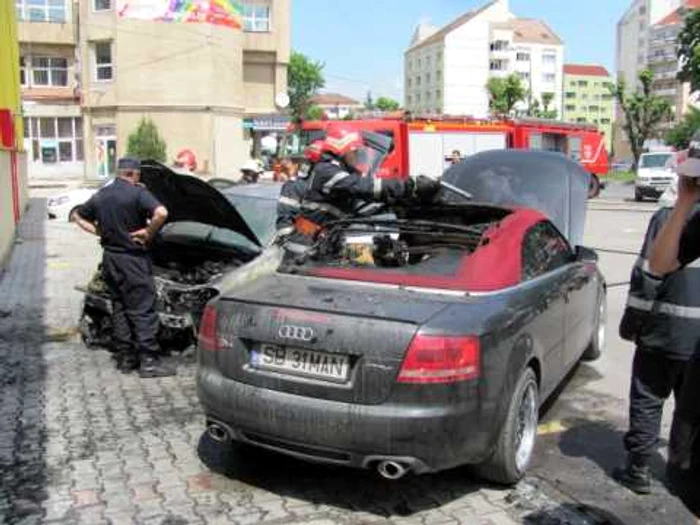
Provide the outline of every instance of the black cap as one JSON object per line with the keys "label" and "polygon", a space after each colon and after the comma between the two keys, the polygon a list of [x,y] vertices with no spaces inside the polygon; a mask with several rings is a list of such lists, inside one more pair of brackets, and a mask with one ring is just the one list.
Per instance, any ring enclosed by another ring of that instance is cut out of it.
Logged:
{"label": "black cap", "polygon": [[140,160],[134,157],[123,157],[118,160],[117,167],[118,170],[140,170],[141,165]]}

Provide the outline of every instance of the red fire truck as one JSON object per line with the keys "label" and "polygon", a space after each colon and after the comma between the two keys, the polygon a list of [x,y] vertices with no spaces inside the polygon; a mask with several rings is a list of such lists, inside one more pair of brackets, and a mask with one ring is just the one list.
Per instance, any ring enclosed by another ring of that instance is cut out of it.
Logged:
{"label": "red fire truck", "polygon": [[[385,160],[380,171],[382,177],[403,178],[413,175],[421,174],[439,177],[449,165],[453,152],[458,151],[462,157],[488,150],[509,148],[520,149],[533,149],[560,152],[579,162],[592,175],[591,196],[597,196],[601,187],[601,179],[608,174],[609,167],[604,135],[593,125],[573,124],[541,119],[521,119],[494,121],[451,117],[406,119],[399,116],[342,121],[343,126],[386,134],[394,139],[394,149]],[[325,131],[329,126],[338,125],[338,121],[324,120],[320,121],[305,121],[299,126],[292,126],[283,144],[283,154],[299,155],[305,146],[325,137]]]}

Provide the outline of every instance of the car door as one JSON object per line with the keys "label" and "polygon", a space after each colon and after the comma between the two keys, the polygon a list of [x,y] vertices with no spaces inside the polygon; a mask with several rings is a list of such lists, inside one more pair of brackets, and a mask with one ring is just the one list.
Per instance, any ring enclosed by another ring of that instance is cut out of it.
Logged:
{"label": "car door", "polygon": [[554,388],[563,374],[565,362],[566,340],[565,334],[566,318],[566,297],[569,271],[567,265],[571,258],[570,252],[562,253],[561,244],[552,240],[561,238],[553,225],[547,221],[541,221],[529,229],[523,238],[522,257],[522,278],[524,283],[530,282],[534,288],[530,298],[535,304],[535,316],[530,324],[530,332],[540,346],[543,369],[543,392],[548,393]]}
{"label": "car door", "polygon": [[574,260],[568,267],[568,282],[566,292],[566,322],[565,326],[566,346],[565,372],[580,360],[582,354],[591,341],[598,311],[598,294],[599,288],[597,267],[595,263],[590,261],[580,261]]}

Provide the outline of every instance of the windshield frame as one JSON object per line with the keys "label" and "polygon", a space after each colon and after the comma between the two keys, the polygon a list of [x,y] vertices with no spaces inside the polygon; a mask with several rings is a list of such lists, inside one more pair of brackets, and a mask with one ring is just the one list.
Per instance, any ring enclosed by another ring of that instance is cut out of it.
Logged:
{"label": "windshield frame", "polygon": [[[653,153],[643,154],[640,160],[640,169],[662,169],[668,166],[669,162],[673,157],[673,153],[669,152],[659,152],[657,153]],[[646,164],[645,161],[654,158],[654,164],[650,165]],[[663,162],[659,164],[655,163],[657,158],[663,158]]]}

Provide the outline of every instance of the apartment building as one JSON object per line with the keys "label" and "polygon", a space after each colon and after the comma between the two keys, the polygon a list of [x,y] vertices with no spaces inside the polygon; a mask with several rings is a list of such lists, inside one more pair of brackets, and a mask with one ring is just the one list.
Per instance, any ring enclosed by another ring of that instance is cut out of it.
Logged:
{"label": "apartment building", "polygon": [[607,69],[600,65],[564,64],[564,89],[563,120],[571,122],[594,124],[606,135],[606,146],[609,152],[612,146],[612,135],[614,115],[614,103],[610,88],[613,86],[614,81]]}
{"label": "apartment building", "polygon": [[631,88],[637,85],[639,72],[648,67],[647,59],[650,47],[650,28],[658,23],[683,4],[683,0],[633,0],[617,24],[616,61],[617,73]]}
{"label": "apartment building", "polygon": [[677,54],[678,37],[684,25],[685,17],[694,9],[700,8],[700,0],[686,0],[682,6],[669,13],[661,20],[650,27],[647,60],[647,65],[655,74],[653,89],[654,94],[666,99],[672,107],[674,121],[680,120],[687,111],[690,104],[696,104],[698,100],[697,94],[691,95],[689,83],[682,83],[677,80],[677,74],[680,66]]}
{"label": "apartment building", "polygon": [[[505,77],[514,73],[518,74],[534,99],[541,101],[543,93],[551,93],[554,99],[549,108],[561,113],[564,43],[543,21],[516,17],[510,10],[508,0],[496,0],[463,15],[440,29],[422,24],[416,29],[404,59],[405,107],[416,113],[467,115],[482,119],[489,115],[489,98],[486,85],[490,77]],[[527,111],[528,103],[521,103],[515,108],[521,112]]]}
{"label": "apartment building", "polygon": [[[26,139],[38,147],[33,174],[75,174],[91,179],[113,175],[117,157],[125,153],[128,139],[144,115],[154,120],[167,144],[167,156],[172,159],[182,148],[195,152],[200,170],[222,176],[234,176],[250,154],[255,122],[274,122],[279,110],[276,104],[287,91],[287,68],[290,51],[290,0],[264,0],[178,3],[137,3],[120,0],[17,0],[25,79],[31,80],[24,93],[24,108],[29,128]],[[183,10],[189,6],[199,10],[192,13]],[[206,12],[223,6],[224,12]]]}
{"label": "apartment building", "polygon": [[24,119],[24,146],[28,154],[28,167],[30,175],[35,178],[54,177],[82,177],[84,172],[83,122],[81,115],[78,61],[78,36],[76,4],[71,0],[15,0],[18,24],[19,54],[19,77],[22,99],[22,112]]}

